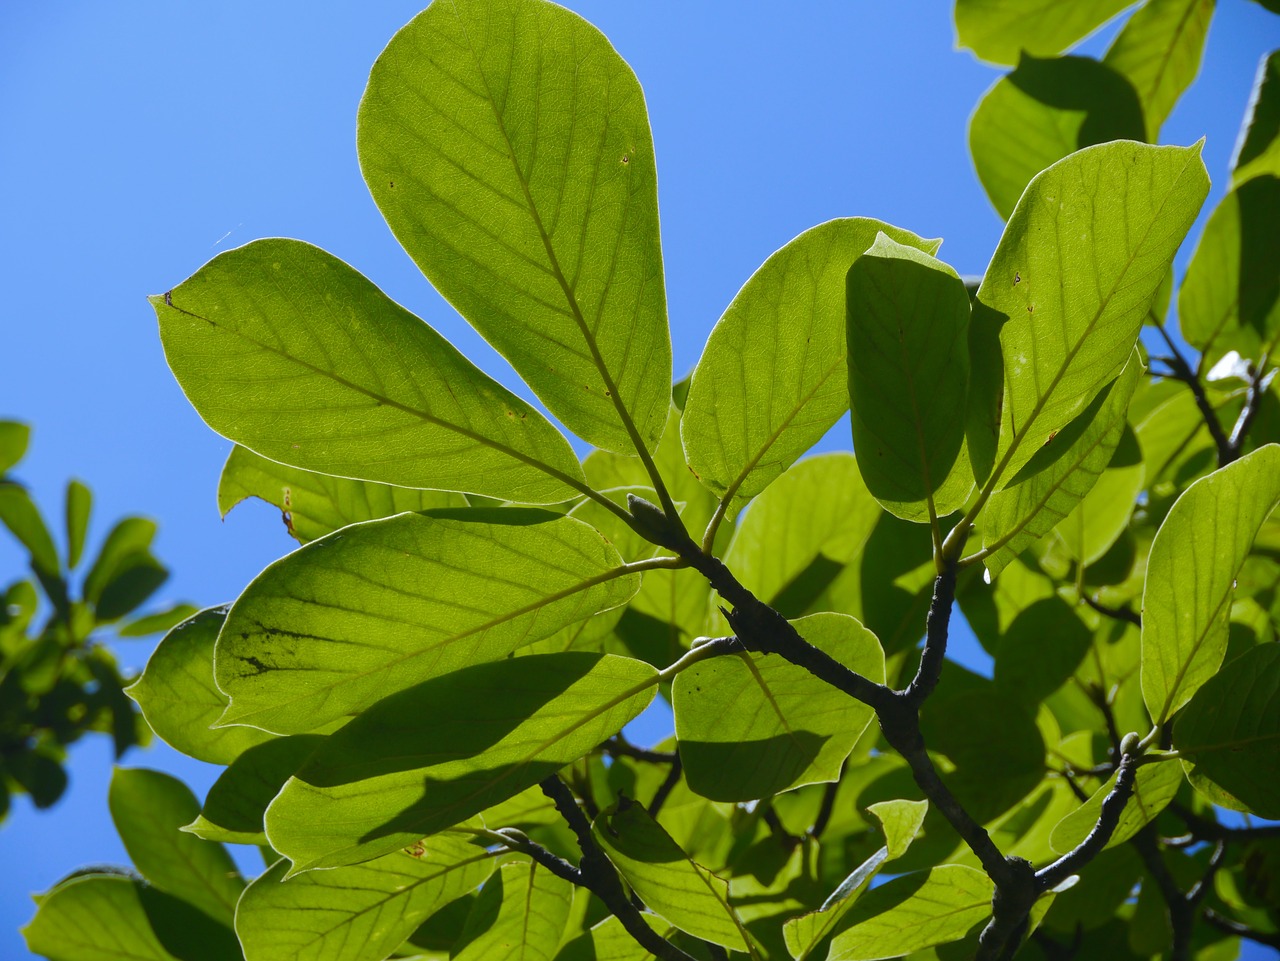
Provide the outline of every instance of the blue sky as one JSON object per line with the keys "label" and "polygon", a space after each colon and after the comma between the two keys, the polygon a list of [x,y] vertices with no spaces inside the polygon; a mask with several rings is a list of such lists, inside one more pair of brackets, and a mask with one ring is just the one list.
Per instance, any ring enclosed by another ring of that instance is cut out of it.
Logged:
{"label": "blue sky", "polygon": [[[34,446],[20,472],[50,514],[58,516],[65,479],[80,476],[97,494],[92,539],[123,513],[144,513],[161,522],[158,553],[175,571],[160,598],[210,604],[232,599],[264,565],[291,547],[275,512],[250,503],[220,522],[215,504],[216,477],[230,445],[203,426],[166,369],[146,295],[170,288],[223,249],[266,235],[304,238],[340,256],[447,336],[489,372],[529,397],[499,357],[438,297],[395,243],[361,181],[354,146],[355,113],[369,67],[391,34],[419,10],[418,2],[320,5],[289,0],[204,3],[7,0],[0,8],[0,178],[3,372],[0,376],[0,415],[34,423]],[[662,228],[676,372],[691,368],[711,327],[738,288],[767,255],[805,228],[837,216],[871,215],[945,241],[940,255],[963,273],[981,274],[1002,228],[973,174],[965,138],[968,115],[998,72],[955,50],[948,4],[937,0],[880,3],[736,4],[573,0],[566,4],[597,24],[631,63],[645,87],[658,155]],[[32,914],[27,897],[82,862],[126,860],[107,817],[104,795],[111,761],[105,741],[92,738],[74,751],[68,797],[54,812],[38,814],[21,798],[0,834],[0,957],[26,956],[15,928]],[[1211,31],[1201,79],[1164,127],[1163,142],[1187,144],[1207,135],[1204,156],[1218,197],[1259,56],[1280,44],[1280,20],[1249,0],[1223,0]],[[173,769],[202,793],[217,772],[163,748],[129,755],[125,763]],[[21,575],[22,556],[0,542],[2,582]],[[143,665],[151,643],[132,642],[120,655],[132,667]],[[1103,50],[1106,31],[1085,49]]]}

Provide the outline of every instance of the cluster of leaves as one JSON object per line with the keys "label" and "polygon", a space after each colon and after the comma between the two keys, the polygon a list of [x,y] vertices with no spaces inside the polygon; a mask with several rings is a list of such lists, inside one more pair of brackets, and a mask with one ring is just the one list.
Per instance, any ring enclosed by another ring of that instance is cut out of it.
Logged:
{"label": "cluster of leaves", "polygon": [[[266,569],[231,606],[203,611],[168,633],[132,693],[158,735],[188,755],[227,767],[202,804],[165,774],[120,770],[111,789],[111,810],[139,874],[80,873],[42,896],[27,942],[48,957],[352,959],[410,956],[485,959],[779,958],[1232,957],[1240,936],[1275,941],[1280,850],[1274,827],[1224,825],[1220,809],[1280,818],[1280,599],[1280,428],[1270,376],[1280,321],[1274,279],[1242,265],[1276,262],[1275,220],[1245,232],[1212,218],[1178,299],[1183,331],[1208,323],[1232,373],[1212,378],[1169,345],[1168,374],[1153,377],[1139,336],[1148,321],[1162,333],[1172,260],[1209,190],[1198,149],[1138,143],[1170,106],[1163,80],[1142,107],[1142,138],[1033,154],[987,274],[974,290],[936,256],[940,243],[868,218],[829,221],[797,237],[762,264],[723,314],[691,378],[672,389],[652,142],[640,84],[603,36],[573,14],[540,0],[437,2],[397,34],[375,65],[360,110],[357,143],[366,183],[396,236],[435,287],[502,353],[560,423],[597,448],[580,463],[558,428],[344,263],[300,241],[264,240],[222,254],[154,303],[170,368],[209,426],[236,442],[218,489],[223,510],[252,495],[276,504],[302,547]],[[961,38],[985,57],[1022,49],[1054,55],[1124,4],[1062,3],[1073,21],[1048,38],[1013,34],[1055,19],[1013,0],[960,3]],[[1265,72],[1234,173],[1240,188],[1277,171],[1276,89]],[[995,660],[985,678],[944,658],[956,601]],[[651,748],[631,745],[620,731],[659,695],[674,706],[675,737]],[[1174,4],[1149,0],[1121,32],[1125,44],[1157,43]],[[854,450],[800,458],[851,408]],[[222,844],[259,845],[268,869],[246,884]],[[1206,322],[1194,278],[1215,260]],[[973,123],[999,109],[999,84]]]}
{"label": "cluster of leaves", "polygon": [[6,817],[13,793],[28,793],[37,807],[45,808],[56,802],[68,785],[64,764],[67,747],[92,730],[112,735],[117,759],[131,746],[149,742],[150,730],[123,691],[128,682],[104,641],[110,638],[139,638],[165,631],[195,612],[190,605],[179,605],[157,613],[138,617],[135,613],[167,579],[168,572],[150,552],[156,524],[139,516],[122,519],[109,533],[95,558],[81,571],[92,504],[91,490],[77,479],[68,482],[65,498],[65,552],[60,552],[41,513],[26,488],[9,474],[27,452],[31,429],[26,424],[0,420],[0,520],[28,554],[32,576],[6,586],[0,613],[0,822]]}

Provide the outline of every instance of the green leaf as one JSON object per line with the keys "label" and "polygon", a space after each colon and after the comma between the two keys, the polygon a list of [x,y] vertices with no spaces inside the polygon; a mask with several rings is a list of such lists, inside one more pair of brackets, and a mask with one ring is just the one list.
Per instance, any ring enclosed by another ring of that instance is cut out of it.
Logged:
{"label": "green leaf", "polygon": [[1054,0],[957,0],[955,10],[958,45],[971,50],[981,59],[994,63],[1014,65],[1023,51],[1036,56],[1054,55],[1072,46],[1128,6],[1133,0],[1075,0],[1067,4]]}
{"label": "green leaf", "polygon": [[1030,181],[1041,171],[1079,149],[1114,140],[1146,140],[1142,107],[1133,85],[1121,73],[1091,58],[1074,56],[1042,58],[1023,53],[1015,70],[1001,79],[982,97],[969,124],[969,145],[978,177],[997,212],[1007,220]]}
{"label": "green leaf", "polygon": [[1258,645],[1226,665],[1198,691],[1174,724],[1173,743],[1184,759],[1192,783],[1199,787],[1206,779],[1216,789],[1214,802],[1221,803],[1271,819],[1280,818],[1280,787],[1275,776],[1276,753],[1280,745],[1280,647],[1273,643]]}
{"label": "green leaf", "polygon": [[893,800],[869,804],[867,808],[880,823],[886,839],[886,849],[889,861],[901,857],[921,830],[929,806],[926,800]]}
{"label": "green leaf", "polygon": [[230,925],[244,882],[225,848],[181,831],[199,812],[199,805],[189,788],[171,776],[153,770],[117,768],[112,777],[108,800],[112,818],[131,859],[140,873],[158,889],[190,903],[212,918]]}
{"label": "green leaf", "polygon": [[[698,794],[716,801],[746,801],[768,797],[806,784],[838,781],[842,764],[872,718],[874,711],[778,656],[744,653],[705,659],[678,673],[672,687],[676,734],[688,786]],[[879,683],[884,681],[884,654],[875,636],[852,617],[823,612],[793,622],[803,638],[853,671]]]}
{"label": "green leaf", "polygon": [[961,507],[973,484],[972,474],[963,451],[969,370],[968,337],[970,301],[963,282],[951,267],[912,247],[898,244],[881,232],[872,245],[847,271],[846,288],[848,375],[853,443],[867,488],[887,510],[908,520],[930,522]]}
{"label": "green leaf", "polygon": [[[555,961],[651,961],[653,955],[643,948],[622,925],[616,916],[610,915],[562,948]],[[673,929],[668,923],[647,912],[641,915],[645,923],[665,937]]]}
{"label": "green leaf", "polygon": [[[119,627],[116,631],[116,636],[120,638],[136,638],[149,636],[156,633],[166,632],[196,614],[198,610],[195,606],[185,603],[178,603],[157,612],[139,617],[132,621]],[[210,658],[210,670],[212,665]]]}
{"label": "green leaf", "polygon": [[30,952],[60,961],[179,961],[164,946],[153,931],[142,900],[146,885],[130,876],[90,874],[63,883],[41,897],[35,918],[22,930]]}
{"label": "green leaf", "polygon": [[1199,70],[1205,42],[1216,0],[1148,0],[1128,20],[1106,53],[1104,62],[1128,78],[1138,93],[1146,120],[1147,141],[1156,142],[1161,127],[1184,91],[1190,86]]}
{"label": "green leaf", "polygon": [[293,872],[367,861],[462,821],[530,787],[586,753],[623,727],[649,703],[657,687],[657,672],[645,663],[621,657],[579,651],[523,657],[470,666],[384,698],[329,738],[287,784],[268,809],[265,826],[272,846],[294,862]]}
{"label": "green leaf", "polygon": [[649,909],[680,929],[696,937],[735,950],[754,953],[754,947],[728,899],[728,883],[690,859],[670,835],[638,804],[624,799],[614,813],[604,812],[593,823],[593,835],[610,860]]}
{"label": "green leaf", "polygon": [[399,306],[348,265],[317,248],[298,241],[271,238],[225,252],[170,292],[153,298],[167,360],[190,402],[214,430],[270,459],[309,470],[408,487],[459,490],[530,503],[553,503],[571,497],[581,486],[581,469],[567,441],[538,411],[483,374],[433,329]]}
{"label": "green leaf", "polygon": [[[1120,819],[1106,847],[1114,847],[1133,837],[1141,828],[1155,819],[1174,797],[1182,783],[1182,774],[1177,764],[1166,762],[1145,764],[1138,769],[1132,794],[1121,814]],[[1114,787],[1115,779],[1114,775],[1081,806],[1058,822],[1050,834],[1050,844],[1055,851],[1064,854],[1078,846],[1096,826],[1102,809],[1102,802]]]}
{"label": "green leaf", "polygon": [[29,425],[21,422],[5,420],[0,420],[0,475],[4,475],[20,462],[25,455],[29,445],[31,430]]}
{"label": "green leaf", "polygon": [[844,919],[844,928],[832,941],[828,961],[870,961],[874,959],[895,957],[932,946],[959,940],[973,927],[990,915],[994,884],[982,872],[966,866],[950,864],[896,878],[862,896]]}
{"label": "green leaf", "polygon": [[1105,385],[1116,378],[1128,361],[1140,328],[1171,260],[1208,190],[1208,180],[1198,147],[1152,147],[1127,141],[1086,148],[1060,161],[1033,179],[1010,219],[977,295],[985,324],[998,324],[1004,383],[995,466],[987,489],[1006,485],[1045,442],[1079,415]]}
{"label": "green leaf", "polygon": [[72,480],[66,485],[65,512],[67,535],[67,569],[75,568],[79,562],[84,546],[92,506],[92,493],[86,485],[77,480]]}
{"label": "green leaf", "polygon": [[205,840],[241,844],[265,844],[264,811],[283,786],[323,741],[323,737],[315,735],[294,735],[274,739],[248,748],[236,758],[212,785],[198,816],[183,829]]}
{"label": "green leaf", "polygon": [[1130,401],[1144,371],[1141,354],[1135,349],[1120,376],[1097,395],[1089,406],[1038,451],[1005,488],[991,497],[982,516],[983,554],[987,570],[993,578],[1019,553],[1050,531],[1075,510],[1107,469],[1127,425],[1126,417]]}
{"label": "green leaf", "polygon": [[120,619],[133,612],[150,598],[168,579],[169,571],[146,550],[121,558],[110,579],[103,588],[96,604],[95,617],[99,623],[107,623]]}
{"label": "green leaf", "polygon": [[25,488],[15,482],[0,481],[0,521],[18,540],[29,551],[32,567],[42,574],[51,577],[57,575],[60,569],[58,551],[38,508]]}
{"label": "green leaf", "polygon": [[768,258],[743,287],[713,329],[691,381],[681,431],[690,469],[722,500],[735,507],[759,493],[825,434],[848,408],[845,304],[845,276],[850,266],[883,231],[893,240],[933,254],[940,245],[876,220],[851,218],[827,222],[801,234]]}
{"label": "green leaf", "polygon": [[1218,669],[1225,654],[1234,581],[1261,526],[1280,501],[1280,445],[1267,445],[1192,484],[1175,503],[1157,532],[1150,551],[1142,607],[1142,689],[1146,705],[1157,726],[1166,722]]}
{"label": "green leaf", "polygon": [[1189,266],[1178,297],[1179,326],[1185,340],[1205,355],[1200,364],[1204,370],[1228,350],[1238,350],[1245,358],[1256,358],[1273,347],[1280,332],[1280,272],[1276,268],[1276,253],[1280,246],[1280,178],[1264,173],[1246,181],[1226,195],[1209,218]]}
{"label": "green leaf", "polygon": [[655,158],[643,93],[630,68],[595,27],[560,6],[523,0],[435,3],[399,32],[375,63],[359,112],[358,147],[364,178],[394,234],[439,291],[504,355],[556,417],[595,446],[626,452],[654,448],[665,426],[671,379],[671,356],[659,234]]}
{"label": "green leaf", "polygon": [[420,858],[400,850],[365,864],[308,873],[283,881],[288,863],[282,860],[250,884],[240,899],[236,916],[236,929],[248,961],[379,961],[394,951],[419,925],[439,909],[479,886],[493,871],[493,854],[461,837],[444,833],[429,840]]}
{"label": "green leaf", "polygon": [[552,961],[556,954],[568,919],[573,895],[573,886],[537,864],[515,863],[505,865],[489,879],[472,909],[462,934],[463,948],[450,956],[456,961]]}
{"label": "green leaf", "polygon": [[228,705],[228,698],[215,686],[213,661],[215,642],[227,613],[226,606],[203,610],[175,627],[163,638],[152,654],[142,674],[125,692],[141,707],[144,718],[159,737],[175,749],[196,759],[215,764],[229,765],[247,748],[271,739],[272,735],[251,727],[212,728]]}
{"label": "green leaf", "polygon": [[317,540],[268,567],[233,605],[217,644],[216,681],[232,700],[222,724],[249,724],[282,734],[303,733],[366,708],[386,695],[475,662],[497,659],[583,619],[625,603],[638,587],[638,577],[623,567],[615,550],[595,530],[572,518],[532,508],[435,509],[366,523]]}
{"label": "green leaf", "polygon": [[1280,176],[1280,49],[1263,57],[1259,64],[1254,87],[1232,162],[1232,185],[1237,186],[1254,176],[1264,173]]}
{"label": "green leaf", "polygon": [[86,602],[97,605],[110,585],[134,567],[146,563],[143,559],[150,557],[150,548],[157,531],[156,522],[140,517],[127,517],[118,522],[108,534],[85,578],[83,589],[83,596]]}
{"label": "green leaf", "polygon": [[466,506],[466,499],[460,494],[442,491],[420,490],[319,474],[270,461],[237,444],[223,467],[218,488],[218,505],[223,518],[240,502],[254,496],[278,508],[288,533],[303,544],[356,522],[383,518],[407,511],[420,511],[432,508]]}
{"label": "green leaf", "polygon": [[1123,533],[1133,513],[1137,497],[1144,487],[1146,467],[1136,433],[1126,424],[1106,469],[1083,499],[1068,516],[1056,526],[1057,536],[1071,557],[1085,566],[1090,565],[1102,558]]}

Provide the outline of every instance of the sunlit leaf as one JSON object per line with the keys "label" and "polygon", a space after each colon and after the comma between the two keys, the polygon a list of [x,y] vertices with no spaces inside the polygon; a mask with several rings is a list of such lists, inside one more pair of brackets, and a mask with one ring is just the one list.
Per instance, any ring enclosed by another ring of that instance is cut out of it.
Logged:
{"label": "sunlit leaf", "polygon": [[31,430],[29,425],[18,421],[0,420],[0,475],[5,474],[23,459],[29,445]]}
{"label": "sunlit leaf", "polygon": [[552,961],[561,942],[573,895],[573,886],[538,864],[516,863],[506,865],[492,875],[473,906],[462,934],[462,940],[466,946],[451,955],[454,961]]}
{"label": "sunlit leaf", "polygon": [[294,735],[270,740],[248,748],[227,767],[210,788],[199,814],[184,830],[210,841],[243,844],[266,844],[263,821],[265,810],[289,778],[325,739],[317,735]]}
{"label": "sunlit leaf", "polygon": [[76,479],[67,484],[65,503],[65,514],[67,534],[67,568],[73,568],[78,565],[83,549],[88,527],[92,503],[92,493],[86,485]]}
{"label": "sunlit leaf", "polygon": [[171,953],[156,935],[148,916],[148,903],[154,909],[158,902],[172,902],[177,899],[148,897],[155,894],[146,884],[126,875],[88,874],[65,882],[41,897],[36,917],[23,929],[29,951],[61,961],[189,961]]}
{"label": "sunlit leaf", "polygon": [[60,567],[57,548],[37,507],[27,490],[16,482],[0,481],[0,521],[18,540],[29,553],[32,566],[45,575],[56,575]]}
{"label": "sunlit leaf", "polygon": [[1040,57],[1056,54],[1073,45],[1130,4],[1131,0],[1075,0],[1067,4],[1052,0],[956,0],[955,17],[959,45],[971,50],[981,59],[1000,64],[1015,64],[1022,50]]}
{"label": "sunlit leaf", "polygon": [[1268,173],[1280,177],[1280,49],[1263,57],[1258,67],[1257,75],[1232,165],[1232,185],[1238,185],[1258,174]]}

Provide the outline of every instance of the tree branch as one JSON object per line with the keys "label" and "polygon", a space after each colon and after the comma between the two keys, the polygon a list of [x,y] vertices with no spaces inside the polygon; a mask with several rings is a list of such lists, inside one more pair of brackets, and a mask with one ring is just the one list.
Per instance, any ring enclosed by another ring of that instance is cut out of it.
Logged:
{"label": "tree branch", "polygon": [[1080,595],[1084,603],[1096,612],[1104,616],[1141,627],[1141,615],[1126,607],[1122,608],[1113,607],[1103,604],[1093,597],[1084,593]]}
{"label": "tree branch", "polygon": [[927,617],[925,644],[915,676],[902,693],[906,701],[919,708],[936,687],[944,664],[949,632],[949,622],[955,595],[956,581],[956,566],[954,562],[946,563],[935,579],[933,595]]}
{"label": "tree branch", "polygon": [[656,819],[663,806],[680,779],[682,771],[682,761],[677,753],[664,779],[656,791],[647,809],[650,816]]}
{"label": "tree branch", "polygon": [[1201,817],[1177,801],[1172,801],[1167,808],[1186,824],[1189,832],[1196,841],[1233,841],[1246,842],[1251,840],[1280,837],[1280,825],[1270,825],[1233,828],[1225,826],[1214,820]]}
{"label": "tree branch", "polygon": [[1225,933],[1247,939],[1259,944],[1280,950],[1280,934],[1265,933],[1256,931],[1232,919],[1222,915],[1211,908],[1206,908],[1203,914],[1205,921],[1210,925]]}
{"label": "tree branch", "polygon": [[1192,393],[1198,408],[1215,444],[1218,456],[1218,466],[1222,467],[1238,457],[1238,451],[1233,453],[1231,441],[1225,433],[1199,379],[1198,373],[1193,371],[1186,359],[1172,339],[1163,324],[1157,320],[1154,325],[1171,352],[1171,357],[1165,360],[1170,365],[1172,377],[1186,384]]}
{"label": "tree branch", "polygon": [[1138,765],[1138,755],[1124,754],[1121,758],[1116,777],[1116,783],[1103,801],[1098,821],[1088,835],[1077,847],[1035,874],[1036,884],[1039,892],[1045,892],[1056,887],[1072,875],[1077,873],[1104,849],[1118,825],[1120,816],[1132,793]]}
{"label": "tree branch", "polygon": [[1191,954],[1191,944],[1196,908],[1178,887],[1162,858],[1153,825],[1148,824],[1137,833],[1131,841],[1164,898],[1173,937],[1168,961],[1189,961]]}
{"label": "tree branch", "polygon": [[1231,460],[1238,459],[1241,454],[1245,440],[1261,407],[1264,392],[1263,385],[1266,362],[1265,356],[1257,365],[1252,374],[1247,391],[1244,405],[1239,415],[1228,442],[1231,453]]}
{"label": "tree branch", "polygon": [[620,732],[600,745],[601,750],[615,757],[622,756],[645,762],[657,764],[669,764],[674,762],[679,758],[675,752],[666,752],[642,748],[628,742]]}

